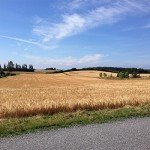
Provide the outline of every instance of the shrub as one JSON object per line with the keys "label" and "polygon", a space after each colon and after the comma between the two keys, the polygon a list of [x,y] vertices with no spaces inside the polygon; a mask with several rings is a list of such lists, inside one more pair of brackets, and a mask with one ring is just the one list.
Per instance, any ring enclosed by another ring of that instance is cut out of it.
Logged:
{"label": "shrub", "polygon": [[102,76],[107,77],[107,74],[105,73],[102,74],[104,75]]}
{"label": "shrub", "polygon": [[140,74],[137,73],[137,72],[133,72],[135,73],[132,73],[131,77],[134,78],[141,78]]}
{"label": "shrub", "polygon": [[129,78],[129,72],[125,72],[124,75],[125,78]]}
{"label": "shrub", "polygon": [[119,72],[118,77],[121,79],[125,78],[125,74],[123,72]]}
{"label": "shrub", "polygon": [[120,72],[117,74],[117,78],[118,77],[121,79],[125,78],[129,78],[129,72]]}
{"label": "shrub", "polygon": [[102,78],[103,77],[103,73],[101,73],[98,75]]}
{"label": "shrub", "polygon": [[1,78],[5,76],[5,71],[4,73],[1,69],[0,72],[0,76]]}
{"label": "shrub", "polygon": [[6,77],[9,76],[15,76],[16,74],[8,72],[5,73],[5,72],[1,70],[0,73],[0,78]]}

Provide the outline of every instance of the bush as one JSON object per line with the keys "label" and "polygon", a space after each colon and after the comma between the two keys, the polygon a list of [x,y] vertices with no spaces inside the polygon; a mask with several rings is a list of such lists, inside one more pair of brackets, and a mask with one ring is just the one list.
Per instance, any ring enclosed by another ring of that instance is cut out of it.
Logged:
{"label": "bush", "polygon": [[140,74],[136,73],[138,72],[133,72],[135,73],[132,73],[131,78],[141,78]]}
{"label": "bush", "polygon": [[6,77],[9,76],[15,76],[16,74],[8,72],[5,73],[4,71],[0,71],[0,78]]}
{"label": "bush", "polygon": [[[121,78],[119,79],[129,78],[129,72],[119,72],[117,75],[117,77]],[[131,78],[140,78],[140,74],[139,74],[136,72],[135,72],[131,74]]]}
{"label": "bush", "polygon": [[1,69],[0,74],[0,78],[5,77],[5,71],[4,73]]}
{"label": "bush", "polygon": [[121,78],[119,79],[129,78],[129,72],[119,72],[117,75],[117,77]]}
{"label": "bush", "polygon": [[125,78],[129,78],[129,72],[124,72],[124,76]]}
{"label": "bush", "polygon": [[125,78],[125,74],[123,72],[119,72],[118,75],[119,78],[121,79]]}
{"label": "bush", "polygon": [[107,74],[105,73],[100,73],[99,75],[102,79],[103,77],[106,78],[107,76]]}
{"label": "bush", "polygon": [[102,74],[104,75],[102,76],[107,77],[107,74],[105,73]]}
{"label": "bush", "polygon": [[101,73],[98,75],[101,77],[103,77],[103,74]]}

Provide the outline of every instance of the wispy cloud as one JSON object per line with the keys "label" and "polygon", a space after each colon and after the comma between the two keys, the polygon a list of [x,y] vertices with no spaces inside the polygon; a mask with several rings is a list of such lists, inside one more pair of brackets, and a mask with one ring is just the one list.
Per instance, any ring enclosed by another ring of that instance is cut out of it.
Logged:
{"label": "wispy cloud", "polygon": [[78,33],[82,31],[80,30],[83,30],[83,26],[84,27],[86,22],[85,18],[84,18],[77,14],[72,14],[74,15],[64,15],[63,18],[63,22],[59,24],[54,24],[50,25],[44,24],[37,25],[33,30],[33,32],[39,36],[43,37],[42,38],[43,43],[44,42],[48,42],[48,41],[56,39],[56,40],[61,39],[67,36],[73,35]]}
{"label": "wispy cloud", "polygon": [[137,13],[139,12],[135,11],[138,10],[140,12],[149,12],[150,10],[150,1],[148,0],[136,1],[138,0],[124,0],[129,7],[130,5],[130,8],[134,9],[136,14]]}
{"label": "wispy cloud", "polygon": [[83,4],[86,4],[84,3],[88,0],[74,0],[70,2],[67,4],[67,7],[70,9],[76,9],[80,8]]}
{"label": "wispy cloud", "polygon": [[[71,36],[76,35],[95,27],[100,26],[112,24],[116,23],[125,18],[126,15],[133,15],[139,13],[150,13],[150,1],[148,0],[136,1],[138,0],[75,0],[69,1],[71,0],[66,0],[64,5],[65,7],[63,13],[59,16],[60,20],[57,20],[57,19],[53,22],[48,20],[48,19],[40,17],[36,17],[35,20],[35,24],[32,31],[33,31],[34,35],[37,35],[37,41],[26,40],[21,38],[0,35],[0,37],[1,37],[25,43],[34,45],[44,49],[54,49],[58,47],[57,42],[58,41]],[[143,28],[149,28],[150,26],[148,25]],[[67,11],[71,9],[73,11],[69,12]],[[135,29],[138,28],[139,27],[135,27]],[[133,30],[131,29],[126,29],[129,30]]]}
{"label": "wispy cloud", "polygon": [[34,45],[38,45],[39,47],[40,44],[36,42],[31,41],[22,39],[20,38],[13,37],[0,35],[0,37],[9,39],[21,42]]}
{"label": "wispy cloud", "polygon": [[44,49],[54,49],[58,47],[58,45],[54,45],[48,44],[46,45],[41,42],[36,42],[28,40],[25,40],[20,38],[12,37],[8,36],[0,35],[0,37],[5,38],[12,40],[14,40],[18,42],[22,42],[18,44],[17,42],[18,47],[19,45],[20,47],[21,43],[25,43],[33,45],[38,46]]}
{"label": "wispy cloud", "polygon": [[[123,1],[117,0],[105,0],[107,1],[101,0],[103,1],[95,0],[74,0],[69,3],[71,9],[76,8],[83,10],[82,9],[85,4],[87,8],[87,4],[90,8],[86,10],[89,10],[82,13],[80,13],[75,11],[70,14],[71,13],[67,14],[61,16],[61,21],[54,23],[52,23],[43,18],[40,18],[40,21],[36,23],[35,27],[33,29],[33,33],[34,33],[40,37],[43,42],[49,42],[53,40],[60,40],[67,37],[78,34],[89,29],[94,27],[99,26],[106,24],[110,24],[115,23],[122,19],[123,19],[126,14],[130,14],[130,15],[139,13],[145,13],[149,12],[150,8],[150,2],[146,0],[141,1],[131,0],[121,0]],[[90,6],[94,6],[96,7],[92,7]],[[101,5],[104,4],[105,2],[105,5]]]}
{"label": "wispy cloud", "polygon": [[33,56],[33,55],[26,54],[21,56],[25,58],[29,61],[35,65],[38,65],[38,66],[35,67],[39,67],[39,65],[39,63],[42,69],[42,66],[46,66],[48,67],[52,66],[56,67],[60,67],[64,68],[64,66],[68,67],[79,66],[91,66],[97,64],[99,65],[103,59],[104,55],[100,54],[86,55],[82,57],[78,58],[72,57],[73,56],[57,58],[53,59],[46,57]]}
{"label": "wispy cloud", "polygon": [[[71,0],[73,1],[68,0],[70,1],[65,5],[64,4],[64,8],[71,10],[81,9],[85,9],[83,10],[87,9],[87,7],[95,6],[107,4],[113,1],[111,0]],[[113,0],[114,3],[116,0]]]}

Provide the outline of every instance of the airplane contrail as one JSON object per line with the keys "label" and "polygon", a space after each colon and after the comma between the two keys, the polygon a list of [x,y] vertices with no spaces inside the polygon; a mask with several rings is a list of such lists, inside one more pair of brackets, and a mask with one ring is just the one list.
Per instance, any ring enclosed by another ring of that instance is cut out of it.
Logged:
{"label": "airplane contrail", "polygon": [[40,46],[40,44],[36,42],[31,41],[22,39],[21,38],[17,38],[13,37],[0,35],[0,37],[9,39],[22,42],[26,43]]}

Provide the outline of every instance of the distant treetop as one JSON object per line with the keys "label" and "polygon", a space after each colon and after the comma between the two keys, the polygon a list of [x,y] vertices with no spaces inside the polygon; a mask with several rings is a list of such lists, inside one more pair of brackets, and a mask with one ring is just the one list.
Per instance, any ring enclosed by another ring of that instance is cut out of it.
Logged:
{"label": "distant treetop", "polygon": [[0,70],[5,71],[11,71],[9,72],[14,71],[21,71],[34,72],[34,68],[33,65],[31,65],[30,63],[29,68],[27,64],[20,65],[18,64],[14,64],[13,61],[8,61],[8,63],[6,64],[4,64],[3,69],[1,65],[0,66]]}

